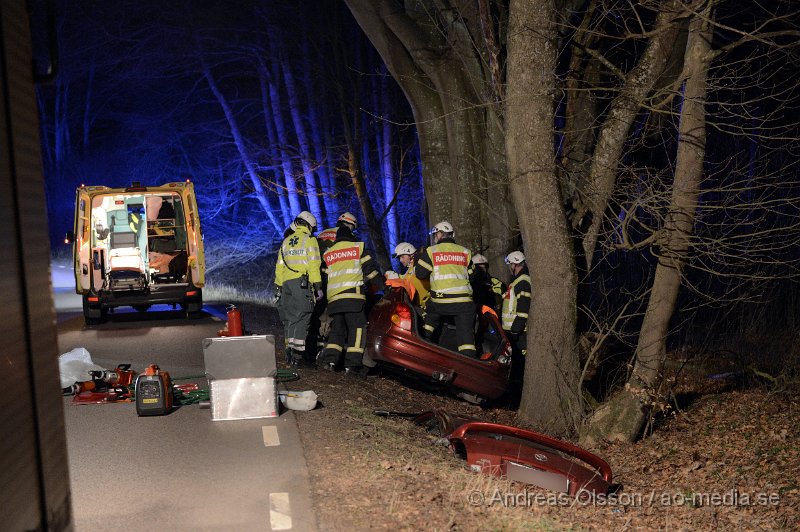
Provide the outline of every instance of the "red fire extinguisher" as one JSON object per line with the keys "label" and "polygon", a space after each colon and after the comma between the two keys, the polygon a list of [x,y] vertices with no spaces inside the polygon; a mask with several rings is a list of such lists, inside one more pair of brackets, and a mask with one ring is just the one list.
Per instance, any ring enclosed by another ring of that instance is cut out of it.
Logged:
{"label": "red fire extinguisher", "polygon": [[225,328],[219,331],[218,332],[218,336],[226,337],[227,336],[242,336],[243,332],[241,312],[238,308],[233,305],[229,305],[227,313],[227,322]]}

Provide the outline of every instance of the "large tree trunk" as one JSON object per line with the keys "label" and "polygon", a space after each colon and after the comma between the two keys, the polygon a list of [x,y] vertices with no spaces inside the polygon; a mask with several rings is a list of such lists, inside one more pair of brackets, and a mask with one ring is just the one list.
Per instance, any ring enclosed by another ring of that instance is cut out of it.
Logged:
{"label": "large tree trunk", "polygon": [[[389,71],[403,90],[411,106],[418,130],[428,212],[431,223],[446,219],[456,226],[457,238],[462,244],[478,249],[497,247],[489,254],[501,257],[508,249],[512,231],[507,222],[484,214],[487,208],[505,217],[510,211],[507,193],[496,191],[507,186],[503,176],[494,175],[497,170],[504,171],[502,152],[491,129],[498,126],[488,120],[498,120],[492,104],[488,104],[485,95],[490,94],[489,72],[472,46],[475,42],[465,24],[471,17],[457,17],[453,10],[440,9],[436,2],[424,1],[421,9],[407,9],[390,0],[346,0],[348,7],[383,59]],[[474,23],[480,22],[475,11]]]}
{"label": "large tree trunk", "polygon": [[649,415],[663,377],[662,370],[666,354],[666,341],[670,319],[674,313],[681,280],[681,274],[689,250],[702,177],[706,138],[705,104],[706,100],[706,80],[711,56],[710,49],[711,31],[710,12],[713,1],[709,1],[701,15],[696,15],[691,22],[685,57],[686,78],[681,113],[676,168],[670,206],[663,230],[663,242],[648,305],[638,341],[635,365],[626,387],[596,411],[583,438],[589,441],[603,437],[613,440],[632,441],[638,437]]}
{"label": "large tree trunk", "polygon": [[[376,217],[366,186],[364,171],[365,158],[358,155],[359,151],[368,140],[361,135],[358,115],[351,121],[346,103],[346,97],[352,100],[352,109],[360,109],[360,95],[356,87],[350,87],[349,93],[345,93],[344,81],[336,83],[339,99],[340,112],[348,155],[348,172],[361,207],[374,249],[375,257],[381,271],[391,270],[392,266],[381,226]],[[344,69],[346,53],[343,43],[337,41],[334,45],[334,60],[338,79],[345,80]]]}
{"label": "large tree trunk", "polygon": [[533,304],[528,325],[528,350],[520,414],[528,420],[553,432],[565,432],[577,426],[582,411],[579,390],[579,368],[576,353],[576,305],[577,279],[570,240],[556,176],[553,146],[556,49],[555,7],[553,0],[515,0],[510,3],[508,54],[508,74],[506,112],[506,145],[510,183],[521,229],[532,280]]}

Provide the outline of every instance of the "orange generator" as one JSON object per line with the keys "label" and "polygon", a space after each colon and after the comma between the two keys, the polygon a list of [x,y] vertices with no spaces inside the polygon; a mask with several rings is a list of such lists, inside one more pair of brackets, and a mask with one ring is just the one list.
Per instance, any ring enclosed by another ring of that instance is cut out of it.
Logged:
{"label": "orange generator", "polygon": [[151,364],[145,371],[137,377],[135,386],[136,402],[136,411],[139,416],[151,416],[168,414],[172,409],[174,401],[174,393],[171,378],[167,372],[160,370],[159,366]]}

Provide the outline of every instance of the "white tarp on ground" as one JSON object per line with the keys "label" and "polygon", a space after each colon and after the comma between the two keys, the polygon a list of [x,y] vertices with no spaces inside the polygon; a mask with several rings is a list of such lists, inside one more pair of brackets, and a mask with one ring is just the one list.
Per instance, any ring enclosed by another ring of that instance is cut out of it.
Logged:
{"label": "white tarp on ground", "polygon": [[90,380],[89,371],[105,369],[93,363],[90,354],[85,348],[80,347],[72,350],[59,356],[59,369],[60,373],[61,387],[65,388],[70,386],[76,382],[80,382]]}

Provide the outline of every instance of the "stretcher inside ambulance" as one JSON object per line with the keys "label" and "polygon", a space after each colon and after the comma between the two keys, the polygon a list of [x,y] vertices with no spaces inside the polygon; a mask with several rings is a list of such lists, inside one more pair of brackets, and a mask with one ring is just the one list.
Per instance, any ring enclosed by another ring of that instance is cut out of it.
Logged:
{"label": "stretcher inside ambulance", "polygon": [[156,303],[180,304],[188,312],[199,312],[202,302],[200,290],[204,279],[202,239],[192,183],[174,183],[159,187],[132,187],[125,189],[110,189],[106,187],[80,187],[77,193],[74,248],[76,291],[84,295],[84,312],[87,322],[103,320],[107,310],[121,306],[130,306],[143,312]]}

